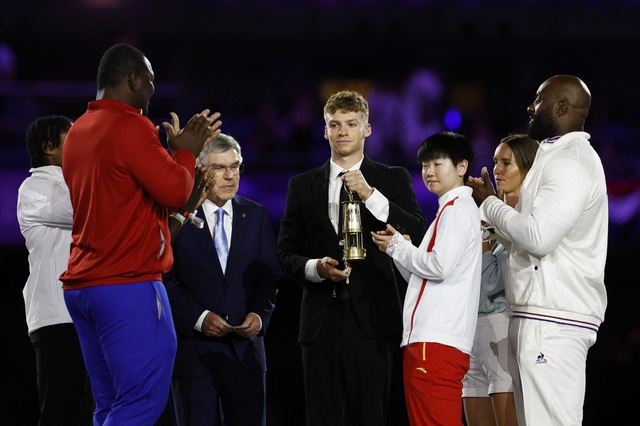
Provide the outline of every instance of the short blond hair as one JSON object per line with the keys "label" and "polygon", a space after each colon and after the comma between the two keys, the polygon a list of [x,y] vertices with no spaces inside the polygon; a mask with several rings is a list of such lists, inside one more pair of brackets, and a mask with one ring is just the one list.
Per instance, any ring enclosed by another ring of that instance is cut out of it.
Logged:
{"label": "short blond hair", "polygon": [[368,123],[369,115],[369,108],[367,100],[359,93],[354,91],[344,90],[330,96],[324,107],[324,115],[333,114],[338,111],[341,110],[348,112],[362,112],[363,118],[365,123]]}

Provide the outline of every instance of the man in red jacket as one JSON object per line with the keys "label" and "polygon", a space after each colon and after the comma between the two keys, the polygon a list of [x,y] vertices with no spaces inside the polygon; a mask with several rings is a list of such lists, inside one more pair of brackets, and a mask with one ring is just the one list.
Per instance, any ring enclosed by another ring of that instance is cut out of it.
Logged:
{"label": "man in red jacket", "polygon": [[208,109],[194,116],[181,131],[175,113],[172,124],[163,123],[168,135],[169,153],[160,143],[157,129],[146,116],[149,100],[154,91],[154,74],[150,63],[143,53],[132,46],[121,44],[109,48],[101,59],[97,79],[97,99],[89,103],[87,111],[72,126],[63,149],[64,177],[69,189],[74,212],[71,250],[67,271],[61,275],[67,305],[77,330],[96,402],[93,425],[151,425],[161,414],[167,400],[176,347],[176,339],[170,308],[161,278],[171,267],[173,260],[167,221],[168,209],[177,209],[186,202],[194,183],[195,159],[207,141],[219,134],[219,113],[209,116]]}

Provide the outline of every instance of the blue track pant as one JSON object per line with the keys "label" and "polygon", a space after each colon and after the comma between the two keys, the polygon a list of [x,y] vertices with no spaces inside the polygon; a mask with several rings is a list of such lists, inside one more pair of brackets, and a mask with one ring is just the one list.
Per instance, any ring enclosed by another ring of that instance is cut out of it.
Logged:
{"label": "blue track pant", "polygon": [[161,281],[144,281],[135,283],[97,286],[65,291],[65,302],[76,327],[95,400],[94,426],[151,426],[162,412],[167,401],[177,343],[170,307],[164,286]]}

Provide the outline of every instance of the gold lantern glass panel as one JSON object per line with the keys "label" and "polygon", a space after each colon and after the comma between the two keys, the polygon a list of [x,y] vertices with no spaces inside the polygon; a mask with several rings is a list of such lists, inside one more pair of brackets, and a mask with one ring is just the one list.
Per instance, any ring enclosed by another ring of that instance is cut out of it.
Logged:
{"label": "gold lantern glass panel", "polygon": [[361,221],[360,202],[353,199],[353,193],[345,187],[350,199],[342,202],[342,210],[343,224],[342,228],[344,248],[344,261],[351,261],[364,260],[366,256],[366,250],[363,246],[363,234]]}

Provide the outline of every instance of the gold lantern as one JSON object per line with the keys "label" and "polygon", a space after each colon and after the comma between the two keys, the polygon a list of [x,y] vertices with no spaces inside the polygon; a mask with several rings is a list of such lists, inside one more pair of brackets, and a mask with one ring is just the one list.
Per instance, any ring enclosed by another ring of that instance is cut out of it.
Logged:
{"label": "gold lantern", "polygon": [[347,266],[347,262],[352,261],[364,260],[366,256],[366,250],[363,246],[363,234],[361,222],[360,201],[354,200],[352,192],[345,184],[343,186],[349,197],[349,200],[343,201],[341,206],[343,222],[342,223],[343,243],[345,267]]}

